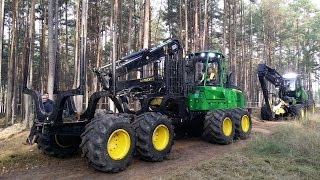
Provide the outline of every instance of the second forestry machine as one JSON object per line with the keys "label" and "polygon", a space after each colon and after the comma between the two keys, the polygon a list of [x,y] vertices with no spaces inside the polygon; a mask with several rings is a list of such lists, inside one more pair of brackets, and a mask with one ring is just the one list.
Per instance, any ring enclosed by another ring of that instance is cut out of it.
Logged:
{"label": "second forestry machine", "polygon": [[[162,161],[172,148],[174,135],[201,135],[209,142],[220,144],[230,144],[236,139],[245,139],[249,137],[252,126],[250,114],[244,107],[245,103],[243,92],[231,84],[230,79],[231,74],[226,74],[225,58],[222,53],[215,51],[203,51],[189,54],[187,58],[180,58],[182,49],[179,40],[168,39],[153,48],[140,50],[103,67],[94,68],[94,72],[97,76],[103,88],[103,91],[96,92],[91,95],[86,109],[76,121],[65,121],[63,115],[67,104],[72,104],[73,97],[84,94],[84,81],[85,61],[82,55],[80,59],[80,73],[81,81],[78,88],[65,91],[55,90],[55,104],[53,112],[48,114],[43,111],[40,95],[35,91],[28,88],[25,79],[24,92],[32,96],[34,101],[37,116],[34,123],[37,127],[36,142],[40,150],[47,154],[60,157],[64,157],[73,154],[80,148],[83,155],[95,169],[105,172],[117,172],[123,170],[128,165],[134,154],[147,161]],[[106,97],[111,99],[116,109],[112,111],[96,112],[98,100]],[[148,76],[140,70],[147,65],[151,72]],[[127,76],[141,77],[133,79],[123,78]],[[25,70],[25,77],[28,73],[28,61]],[[70,115],[77,111],[72,108]]]}
{"label": "second forestry machine", "polygon": [[[313,113],[315,112],[315,104],[311,97],[304,89],[302,85],[301,78],[298,74],[294,73],[287,73],[282,76],[274,69],[270,67],[265,64],[259,64],[257,71],[260,84],[262,89],[263,95],[265,102],[261,109],[261,118],[264,120],[271,120],[280,119],[288,117],[293,117],[304,118],[306,115],[308,109]],[[269,93],[267,83],[267,81],[274,85],[278,92],[276,93]]]}

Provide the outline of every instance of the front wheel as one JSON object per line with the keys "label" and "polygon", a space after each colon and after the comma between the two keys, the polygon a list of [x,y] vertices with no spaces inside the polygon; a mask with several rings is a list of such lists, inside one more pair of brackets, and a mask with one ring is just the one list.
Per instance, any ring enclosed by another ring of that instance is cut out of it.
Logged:
{"label": "front wheel", "polygon": [[229,111],[223,110],[212,110],[207,113],[205,117],[204,124],[203,137],[210,142],[220,144],[229,144],[233,141],[235,133],[235,124],[232,116]]}
{"label": "front wheel", "polygon": [[135,145],[135,140],[134,131],[128,119],[121,116],[111,114],[107,114],[101,115],[95,117],[85,128],[85,132],[81,135],[82,139],[82,142],[80,146],[82,150],[82,156],[87,158],[91,166],[98,170],[105,172],[118,172],[124,170],[128,165],[132,159],[134,151]]}

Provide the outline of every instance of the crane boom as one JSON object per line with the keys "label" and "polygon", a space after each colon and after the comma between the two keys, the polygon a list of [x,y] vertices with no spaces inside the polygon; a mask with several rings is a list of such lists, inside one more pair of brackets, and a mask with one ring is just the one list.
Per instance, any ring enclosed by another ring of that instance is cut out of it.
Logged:
{"label": "crane boom", "polygon": [[[159,45],[149,49],[143,49],[139,51],[135,52],[124,57],[117,61],[116,62],[116,75],[113,77],[119,77],[131,72],[148,64],[154,62],[167,55],[173,55],[177,53],[181,48],[180,42],[178,40],[172,39],[168,39],[159,44]],[[111,72],[112,63],[110,63],[106,65],[101,67],[95,68],[94,71],[97,75],[99,79],[102,84],[104,89],[109,89],[112,81],[112,70]]]}

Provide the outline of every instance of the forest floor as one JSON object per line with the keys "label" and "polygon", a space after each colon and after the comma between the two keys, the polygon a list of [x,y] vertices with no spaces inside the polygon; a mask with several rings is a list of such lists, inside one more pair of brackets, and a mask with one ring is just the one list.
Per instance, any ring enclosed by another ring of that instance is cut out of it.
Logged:
{"label": "forest floor", "polygon": [[[251,138],[244,140],[236,141],[229,145],[220,145],[210,144],[199,138],[187,138],[176,140],[171,152],[163,162],[146,162],[134,157],[132,162],[125,171],[114,174],[102,173],[89,166],[81,156],[80,152],[72,157],[63,159],[59,159],[47,156],[43,154],[37,149],[36,145],[30,146],[21,145],[28,135],[28,131],[22,131],[19,126],[8,129],[0,129],[0,179],[211,179],[215,178],[220,179],[261,179],[292,179],[308,177],[308,179],[312,179],[318,175],[319,168],[312,169],[320,163],[313,164],[309,161],[310,166],[300,168],[296,166],[292,167],[294,169],[286,169],[286,165],[292,163],[277,157],[282,154],[282,150],[294,153],[282,145],[286,144],[281,141],[286,134],[278,135],[278,132],[283,132],[279,127],[285,128],[287,133],[294,131],[302,127],[301,123],[297,123],[293,121],[277,121],[279,122],[260,121],[254,113],[253,118],[253,126]],[[320,123],[307,123],[308,129],[311,127],[317,129],[320,127]],[[299,159],[304,162],[309,158]],[[281,162],[285,164],[281,168]],[[296,170],[298,173],[291,173]],[[320,136],[319,132],[316,136]],[[297,144],[293,140],[292,143]]]}

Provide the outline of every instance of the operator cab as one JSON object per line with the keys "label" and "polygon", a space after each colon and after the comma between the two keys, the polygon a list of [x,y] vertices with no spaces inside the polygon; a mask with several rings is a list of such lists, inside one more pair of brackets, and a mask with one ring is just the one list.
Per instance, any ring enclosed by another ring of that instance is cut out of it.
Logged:
{"label": "operator cab", "polygon": [[298,75],[295,73],[287,73],[283,75],[285,85],[288,89],[288,91],[294,91],[298,88],[296,86],[298,82],[297,83],[297,79]]}
{"label": "operator cab", "polygon": [[283,75],[284,83],[284,84],[287,88],[287,92],[286,94],[291,97],[295,97],[296,96],[296,92],[299,88],[300,86],[301,88],[301,82],[299,77],[298,79],[298,74],[294,73],[287,73]]}
{"label": "operator cab", "polygon": [[197,86],[207,86],[220,85],[221,79],[221,75],[220,77],[221,71],[221,61],[224,57],[221,53],[212,51],[200,51],[202,52],[193,53],[189,55],[189,59],[193,62],[195,68],[194,71],[195,82]]}

